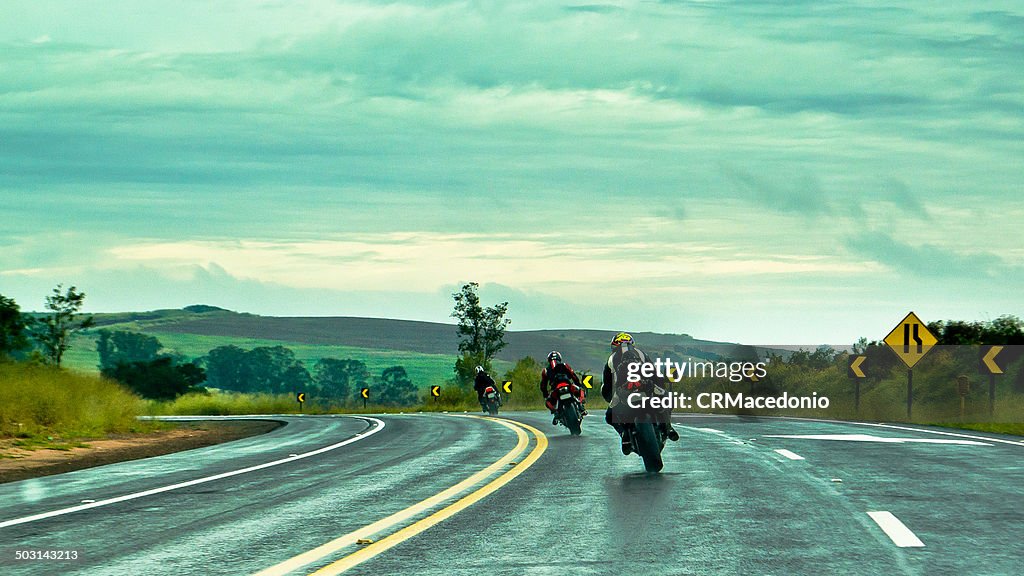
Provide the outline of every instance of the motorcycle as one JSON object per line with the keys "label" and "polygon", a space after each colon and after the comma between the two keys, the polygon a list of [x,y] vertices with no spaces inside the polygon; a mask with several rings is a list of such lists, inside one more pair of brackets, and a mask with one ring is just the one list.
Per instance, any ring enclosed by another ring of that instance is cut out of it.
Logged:
{"label": "motorcycle", "polygon": [[[630,409],[624,423],[625,432],[635,453],[643,460],[646,472],[656,473],[661,471],[664,465],[661,453],[668,439],[666,427],[662,425],[666,418],[670,418],[671,412],[665,413],[664,409]],[[667,392],[659,386],[654,385],[648,388],[647,396],[664,396]]]}
{"label": "motorcycle", "polygon": [[484,409],[489,415],[494,416],[498,415],[498,410],[501,405],[501,401],[500,396],[493,386],[487,386],[484,390],[482,397],[482,404]]}
{"label": "motorcycle", "polygon": [[578,436],[582,433],[581,427],[583,418],[583,408],[579,400],[580,388],[571,382],[558,382],[551,395],[556,402],[555,410],[559,424],[563,425],[569,429],[571,435]]}

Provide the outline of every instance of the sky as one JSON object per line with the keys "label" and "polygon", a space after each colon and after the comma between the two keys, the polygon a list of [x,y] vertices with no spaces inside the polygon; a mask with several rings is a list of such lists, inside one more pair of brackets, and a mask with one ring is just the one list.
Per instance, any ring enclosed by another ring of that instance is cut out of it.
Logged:
{"label": "sky", "polygon": [[202,303],[268,316],[365,316],[451,322],[452,295],[464,282],[478,281],[484,305],[508,300],[511,329],[574,328],[664,332],[755,344],[849,344],[862,336],[879,340],[912,309],[925,321],[1023,315],[1024,247],[1024,4],[1013,2],[695,1],[564,3],[541,0],[508,2],[148,1],[71,1],[5,3],[0,26],[0,293],[35,311],[58,282],[84,290],[89,312],[146,310]]}

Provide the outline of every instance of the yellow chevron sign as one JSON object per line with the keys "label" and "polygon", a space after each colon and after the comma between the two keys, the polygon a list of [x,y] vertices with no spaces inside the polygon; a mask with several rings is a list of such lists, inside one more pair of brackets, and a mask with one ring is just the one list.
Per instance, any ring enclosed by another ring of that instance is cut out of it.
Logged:
{"label": "yellow chevron sign", "polygon": [[863,364],[868,357],[864,355],[850,356],[850,359],[848,369],[848,376],[858,378],[865,378],[866,376],[862,368]]}
{"label": "yellow chevron sign", "polygon": [[430,392],[433,397],[438,397],[442,394],[441,393],[440,391],[441,387],[437,385],[435,385],[430,388]]}
{"label": "yellow chevron sign", "polygon": [[360,392],[361,397],[364,399],[368,399],[369,397],[369,388],[362,388]]}
{"label": "yellow chevron sign", "polygon": [[504,381],[502,387],[503,391],[507,394],[511,394],[512,381],[510,380],[508,381]]}
{"label": "yellow chevron sign", "polygon": [[980,361],[980,367],[983,373],[994,374],[1003,374],[1004,372],[1002,368],[998,363],[996,358],[1005,347],[993,345],[988,347],[982,347]]}
{"label": "yellow chevron sign", "polygon": [[591,389],[593,388],[592,381],[593,376],[591,375],[587,375],[582,379],[582,383],[587,389]]}

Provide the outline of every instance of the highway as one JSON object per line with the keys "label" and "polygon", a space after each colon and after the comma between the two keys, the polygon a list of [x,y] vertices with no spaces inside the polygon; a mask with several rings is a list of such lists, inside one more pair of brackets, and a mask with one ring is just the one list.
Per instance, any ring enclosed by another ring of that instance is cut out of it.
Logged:
{"label": "highway", "polygon": [[[261,417],[287,423],[269,434],[191,451],[0,485],[0,574],[119,574],[459,574],[794,574],[1021,575],[1024,555],[1024,442],[1014,437],[952,430],[778,418],[676,415],[681,440],[666,447],[664,472],[647,476],[638,457],[620,455],[618,438],[595,409],[577,439],[541,413],[509,413],[495,419],[459,414],[413,414]],[[15,560],[16,551],[74,550],[78,560]]]}

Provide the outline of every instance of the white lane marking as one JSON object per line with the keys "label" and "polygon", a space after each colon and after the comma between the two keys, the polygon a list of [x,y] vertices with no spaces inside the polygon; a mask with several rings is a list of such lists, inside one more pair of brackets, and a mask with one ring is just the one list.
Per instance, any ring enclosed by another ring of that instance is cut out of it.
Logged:
{"label": "white lane marking", "polygon": [[696,430],[709,433],[720,434],[724,434],[724,432],[716,429],[708,428],[695,428]]}
{"label": "white lane marking", "polygon": [[803,418],[781,416],[765,417],[766,418],[771,418],[820,422],[840,424],[849,424],[861,426],[868,426],[902,430],[928,434],[965,438],[987,442],[992,442],[1020,446],[1024,446],[1024,441],[1009,440],[1005,439],[986,436],[981,436],[943,431],[925,429],[913,427],[879,423],[848,421],[825,419]]}
{"label": "white lane marking", "polygon": [[991,444],[969,440],[941,439],[901,438],[882,437],[864,434],[811,434],[807,435],[767,435],[764,437],[778,438],[829,440],[864,442],[891,443],[916,443],[939,444],[974,445],[979,446],[991,446]]}
{"label": "white lane marking", "polygon": [[[819,422],[846,425],[866,426],[896,429],[921,433],[973,439],[975,440],[1020,446],[1024,446],[1024,441],[1009,440],[1000,438],[934,430],[880,423],[852,421],[818,418],[809,418],[786,416],[760,416],[757,418],[792,420],[808,422]],[[714,414],[708,414],[688,413],[679,415],[673,415],[674,418],[721,418],[728,415]]]}
{"label": "white lane marking", "polygon": [[376,423],[376,427],[367,432],[361,433],[344,441],[315,450],[294,456],[212,476],[192,480],[180,483],[84,504],[29,516],[0,522],[0,528],[22,524],[76,512],[140,498],[174,490],[206,483],[295,461],[328,452],[366,438],[384,429],[385,423],[379,419],[368,417],[358,417],[359,419]]}
{"label": "white lane marking", "polygon": [[776,449],[775,452],[791,460],[804,460],[804,458],[788,450],[784,449]]}
{"label": "white lane marking", "polygon": [[891,512],[885,511],[866,512],[889,537],[897,547],[924,547],[925,545],[917,536],[894,515]]}

